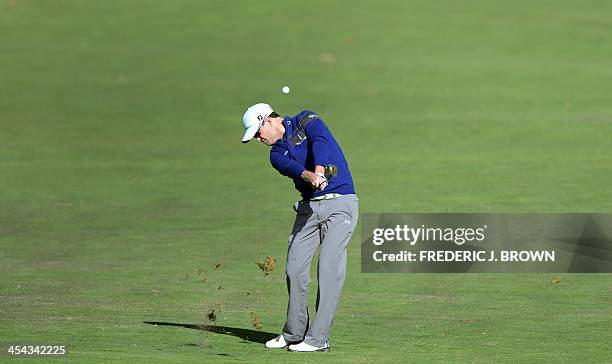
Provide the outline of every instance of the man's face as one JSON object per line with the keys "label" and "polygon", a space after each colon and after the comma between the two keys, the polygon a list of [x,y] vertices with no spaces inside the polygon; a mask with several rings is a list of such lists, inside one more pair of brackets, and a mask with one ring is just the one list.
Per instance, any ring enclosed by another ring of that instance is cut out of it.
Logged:
{"label": "man's face", "polygon": [[259,130],[255,135],[255,139],[269,146],[270,146],[277,142],[282,136],[279,130],[274,125],[270,118],[266,118],[263,123]]}

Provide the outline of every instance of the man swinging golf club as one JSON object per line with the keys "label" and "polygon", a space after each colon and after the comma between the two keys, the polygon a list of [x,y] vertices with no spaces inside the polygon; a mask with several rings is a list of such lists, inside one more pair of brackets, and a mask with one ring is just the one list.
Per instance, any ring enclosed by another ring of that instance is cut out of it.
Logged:
{"label": "man swinging golf club", "polygon": [[[245,132],[241,142],[246,143],[253,138],[271,147],[270,162],[277,171],[293,180],[296,189],[300,192],[302,200],[293,205],[297,215],[289,238],[286,271],[286,276],[289,298],[286,322],[280,336],[267,342],[266,347],[272,349],[286,348],[290,351],[303,352],[328,351],[330,329],[336,310],[346,271],[347,246],[355,229],[358,218],[358,201],[347,162],[340,147],[324,122],[316,113],[306,110],[294,116],[280,117],[268,104],[260,103],[248,108],[243,117]],[[318,268],[318,285],[316,315],[310,326],[307,306],[310,265],[318,247],[320,250]]]}

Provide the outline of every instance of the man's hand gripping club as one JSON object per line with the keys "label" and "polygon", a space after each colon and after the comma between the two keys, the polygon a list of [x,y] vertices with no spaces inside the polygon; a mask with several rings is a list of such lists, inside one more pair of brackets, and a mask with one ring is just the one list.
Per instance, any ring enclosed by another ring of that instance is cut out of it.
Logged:
{"label": "man's hand gripping club", "polygon": [[328,183],[327,179],[324,173],[326,169],[322,166],[317,165],[314,172],[308,171],[309,170],[304,170],[301,175],[302,179],[310,184],[313,189],[318,189],[322,191],[327,187]]}

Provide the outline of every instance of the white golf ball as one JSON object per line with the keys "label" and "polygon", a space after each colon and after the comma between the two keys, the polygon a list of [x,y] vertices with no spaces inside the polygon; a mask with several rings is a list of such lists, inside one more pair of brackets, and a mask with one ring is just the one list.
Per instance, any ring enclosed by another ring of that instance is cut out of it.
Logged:
{"label": "white golf ball", "polygon": [[290,92],[290,88],[287,86],[283,86],[282,89],[282,91],[284,94],[288,94]]}

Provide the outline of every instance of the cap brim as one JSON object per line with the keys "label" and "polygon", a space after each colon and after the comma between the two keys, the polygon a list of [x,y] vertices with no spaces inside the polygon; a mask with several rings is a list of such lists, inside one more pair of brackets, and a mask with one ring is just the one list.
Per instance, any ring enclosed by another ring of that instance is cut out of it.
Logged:
{"label": "cap brim", "polygon": [[245,133],[241,141],[243,142],[241,143],[248,143],[255,135],[256,134],[259,127],[258,125],[256,125],[249,127],[245,132]]}

